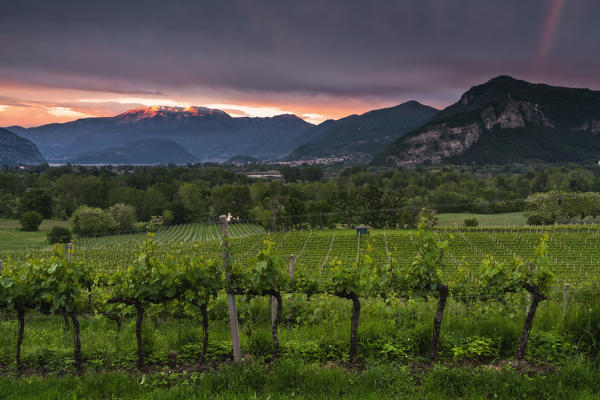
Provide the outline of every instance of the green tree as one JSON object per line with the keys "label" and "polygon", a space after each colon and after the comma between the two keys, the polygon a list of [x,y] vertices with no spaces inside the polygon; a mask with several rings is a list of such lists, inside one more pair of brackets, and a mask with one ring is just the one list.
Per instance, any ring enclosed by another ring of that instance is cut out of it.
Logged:
{"label": "green tree", "polygon": [[109,232],[115,229],[116,224],[111,215],[98,208],[93,208],[86,206],[80,206],[73,214],[72,219],[71,217],[74,232],[78,234],[87,235],[95,235]]}
{"label": "green tree", "polygon": [[248,186],[234,185],[223,185],[214,189],[212,193],[212,213],[214,216],[230,214],[234,217],[238,217],[244,220],[248,218],[252,205],[250,193]]}
{"label": "green tree", "polygon": [[39,227],[43,220],[43,215],[35,211],[28,211],[23,214],[20,220],[21,230],[26,231],[38,231]]}
{"label": "green tree", "polygon": [[115,222],[116,228],[121,231],[125,231],[133,229],[135,221],[136,215],[135,209],[133,206],[121,203],[117,203],[109,208],[107,211],[112,218]]}
{"label": "green tree", "polygon": [[38,188],[32,188],[23,194],[19,201],[19,211],[21,214],[29,211],[35,211],[41,214],[45,218],[51,218],[52,216],[53,200],[50,194],[46,190]]}
{"label": "green tree", "polygon": [[198,186],[191,183],[184,183],[179,189],[178,196],[188,214],[191,215],[194,220],[198,220],[207,213],[208,209],[207,204],[207,193]]}

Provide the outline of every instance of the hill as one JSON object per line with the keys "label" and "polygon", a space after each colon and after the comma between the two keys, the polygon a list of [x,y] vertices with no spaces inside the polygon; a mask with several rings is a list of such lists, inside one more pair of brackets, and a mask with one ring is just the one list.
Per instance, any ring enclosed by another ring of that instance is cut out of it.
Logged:
{"label": "hill", "polygon": [[113,147],[98,151],[84,153],[68,161],[73,164],[167,164],[171,163],[178,164],[182,164],[198,162],[199,160],[191,154],[180,145],[172,140],[166,139],[142,139],[123,146]]}
{"label": "hill", "polygon": [[370,111],[361,115],[352,115],[336,121],[330,120],[324,122],[311,130],[315,139],[296,148],[287,159],[291,160],[306,160],[325,157],[342,157],[347,156],[356,160],[370,160],[374,154],[384,149],[385,146],[409,131],[429,121],[439,110],[421,104],[415,101],[411,101],[392,107]]}
{"label": "hill", "polygon": [[34,165],[45,164],[46,160],[43,158],[35,144],[29,140],[19,137],[14,133],[6,129],[0,128],[0,165],[12,166],[25,165]]}
{"label": "hill", "polygon": [[249,117],[235,118],[220,110],[198,107],[177,107],[155,106],[134,109],[113,117],[87,118],[60,124],[56,123],[30,128],[19,128],[19,134],[33,141],[48,160],[56,162],[66,162],[82,153],[99,151],[108,148],[122,146],[134,141],[145,139],[170,139],[185,147],[194,157],[207,161],[224,161],[233,156],[240,154],[245,154],[261,159],[277,158],[287,154],[300,144],[310,141],[313,137],[309,132],[313,125],[294,115],[282,115],[265,118],[257,118]]}
{"label": "hill", "polygon": [[400,166],[447,163],[503,164],[516,162],[525,163],[534,161],[553,162],[579,162],[600,159],[600,92],[587,89],[577,89],[530,83],[507,76],[499,76],[483,84],[472,88],[462,95],[459,101],[443,110],[424,126],[416,129],[397,140],[374,159],[373,163]]}

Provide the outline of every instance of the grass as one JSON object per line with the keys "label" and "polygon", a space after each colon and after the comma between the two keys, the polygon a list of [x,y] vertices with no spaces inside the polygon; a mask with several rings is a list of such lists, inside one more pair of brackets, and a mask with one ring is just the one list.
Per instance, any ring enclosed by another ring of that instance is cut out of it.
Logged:
{"label": "grass", "polygon": [[464,226],[464,219],[469,219],[476,218],[479,222],[479,226],[525,226],[527,221],[526,217],[524,216],[522,212],[513,212],[511,213],[489,214],[459,213],[443,213],[438,215],[440,226]]}
{"label": "grass", "polygon": [[264,366],[252,363],[242,366],[227,366],[208,372],[169,373],[167,370],[150,374],[105,373],[97,374],[87,374],[77,377],[19,377],[8,376],[0,378],[0,392],[4,398],[17,400],[37,398],[52,399],[283,399],[418,399],[438,400],[445,399],[597,399],[600,392],[600,371],[582,360],[576,360],[560,367],[556,372],[529,376],[509,367],[497,370],[463,367],[452,369],[440,368],[414,373],[408,368],[385,365],[368,366],[364,371],[353,371],[338,367],[325,368],[321,365],[283,360],[271,366]]}
{"label": "grass", "polygon": [[[526,309],[524,296],[514,296],[507,305],[480,303],[467,305],[451,300],[445,313],[439,359],[443,363],[456,366],[468,361],[508,360],[514,357]],[[389,305],[378,299],[362,299],[361,318],[358,333],[359,358],[369,364],[388,364],[400,366],[422,361],[428,352],[436,303],[432,301],[393,302]],[[312,296],[310,300],[301,295],[285,295],[284,300],[284,315],[286,319],[279,331],[282,359],[310,363],[339,363],[348,358],[351,302],[331,296]],[[531,335],[532,344],[527,359],[542,363],[564,361],[579,355],[593,359],[600,348],[595,339],[599,335],[600,302],[582,298],[575,291],[566,318],[563,314],[560,298],[542,302]],[[160,314],[160,309],[149,309],[144,324],[143,333],[148,365],[160,369],[168,364],[168,353],[175,352],[178,356],[177,366],[191,369],[198,358],[203,335],[199,317],[191,315],[183,319]],[[124,322],[121,332],[117,335],[115,323],[102,316],[82,315],[81,320],[82,349],[87,372],[103,372],[117,370],[134,370],[136,358],[135,325],[132,314]],[[72,372],[73,348],[73,330],[65,328],[61,317],[28,313],[22,352],[23,363],[29,370],[68,374]],[[238,297],[237,304],[242,352],[258,363],[271,361],[272,343],[268,298],[263,297],[248,299]],[[232,357],[226,298],[222,294],[210,307],[210,329],[207,359],[213,363],[226,363]],[[15,356],[17,324],[14,317],[0,319],[0,374],[15,371]],[[455,348],[469,349],[467,344],[478,338],[485,338],[489,343],[456,355]],[[482,357],[479,350],[486,350]]]}
{"label": "grass", "polygon": [[2,250],[15,251],[24,251],[32,249],[39,249],[49,247],[46,236],[51,229],[56,226],[61,226],[70,228],[70,223],[66,221],[44,220],[40,226],[39,231],[29,232],[24,232],[19,230],[20,224],[18,220],[0,219],[0,241]]}

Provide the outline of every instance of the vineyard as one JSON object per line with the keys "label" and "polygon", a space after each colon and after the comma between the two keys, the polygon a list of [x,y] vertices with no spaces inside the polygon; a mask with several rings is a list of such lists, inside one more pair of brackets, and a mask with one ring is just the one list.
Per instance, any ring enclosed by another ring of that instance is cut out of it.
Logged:
{"label": "vineyard", "polygon": [[[219,226],[194,224],[167,228],[148,235],[139,233],[77,239],[70,251],[63,248],[6,254],[0,279],[0,307],[5,316],[0,322],[0,369],[101,370],[146,368],[176,365],[182,367],[226,362],[244,355],[266,362],[284,359],[324,362],[335,360],[355,366],[364,360],[380,360],[394,364],[427,360],[492,362],[514,357],[539,362],[555,362],[579,355],[594,358],[600,355],[598,285],[600,274],[600,232],[597,226],[529,228],[441,228],[410,230],[374,230],[362,236],[350,229],[290,231],[269,233],[252,224],[231,224],[228,229],[231,237],[223,242]],[[240,347],[237,355],[230,331],[231,299],[236,297]],[[232,257],[224,258],[224,243]]]}
{"label": "vineyard", "polygon": [[[557,284],[569,283],[574,286],[600,278],[600,229],[596,226],[575,229],[566,227],[540,228],[497,228],[481,229],[439,228],[434,231],[439,240],[446,240],[452,235],[447,255],[449,266],[443,273],[451,276],[458,267],[466,265],[477,266],[486,255],[490,255],[500,262],[507,262],[515,258],[526,259],[532,257],[535,246],[544,232],[548,232],[548,254],[551,270],[555,275]],[[289,231],[272,233],[268,235],[275,243],[273,251],[277,256],[285,258],[295,254],[297,268],[320,271],[334,258],[346,263],[356,262],[362,246],[368,238],[371,242],[373,256],[379,264],[388,261],[388,252],[398,255],[396,262],[409,265],[416,251],[414,230],[374,230],[367,236],[358,237],[354,230],[340,230]],[[120,265],[126,265],[132,262],[136,256],[136,251],[144,242],[146,235],[142,233],[78,239],[75,243],[75,254],[95,269],[109,271]],[[202,254],[210,258],[219,259],[221,250],[220,234],[218,225],[193,224],[172,227],[157,232],[155,238],[158,253],[172,252]],[[230,224],[231,247],[234,263],[243,265],[255,256],[267,234],[260,227],[250,224]],[[24,259],[26,252],[3,255]]]}

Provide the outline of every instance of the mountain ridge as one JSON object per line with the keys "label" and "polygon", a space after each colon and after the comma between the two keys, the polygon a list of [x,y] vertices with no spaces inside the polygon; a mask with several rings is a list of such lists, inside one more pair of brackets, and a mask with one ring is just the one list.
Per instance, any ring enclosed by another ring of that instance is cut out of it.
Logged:
{"label": "mountain ridge", "polygon": [[195,106],[189,107],[153,106],[132,109],[111,117],[101,117],[85,118],[63,123],[56,123],[28,128],[16,127],[20,135],[34,142],[47,159],[57,162],[65,162],[83,153],[98,151],[111,147],[123,146],[132,141],[144,139],[171,139],[182,146],[197,158],[207,161],[223,161],[235,155],[246,154],[262,159],[282,157],[299,145],[312,139],[310,131],[313,125],[294,115],[287,114],[271,117],[233,117],[221,110]]}
{"label": "mountain ridge", "polygon": [[72,159],[68,160],[69,163],[81,165],[92,164],[170,164],[183,164],[199,162],[199,160],[174,141],[169,139],[141,139],[143,140],[134,141],[122,146],[107,148],[102,150],[80,154]]}
{"label": "mountain ridge", "polygon": [[385,164],[400,167],[407,167],[425,164],[456,163],[474,163],[479,164],[541,161],[546,162],[575,162],[600,159],[600,92],[587,89],[569,88],[531,83],[506,76],[498,76],[480,85],[473,86],[461,96],[459,100],[441,111],[426,124],[413,130],[397,140],[374,158],[373,164]]}
{"label": "mountain ridge", "polygon": [[412,129],[423,124],[440,111],[412,100],[395,106],[369,111],[359,115],[353,114],[335,121],[328,120],[312,129],[319,134],[310,142],[301,145],[292,152],[288,158],[290,160],[299,160],[323,157],[345,157],[349,155],[356,159],[369,159],[376,153],[384,148],[386,144],[391,142]]}
{"label": "mountain ridge", "polygon": [[0,128],[0,165],[14,166],[23,165],[36,165],[45,164],[46,160],[42,156],[35,144],[29,140],[23,138],[8,129]]}

